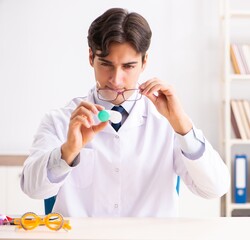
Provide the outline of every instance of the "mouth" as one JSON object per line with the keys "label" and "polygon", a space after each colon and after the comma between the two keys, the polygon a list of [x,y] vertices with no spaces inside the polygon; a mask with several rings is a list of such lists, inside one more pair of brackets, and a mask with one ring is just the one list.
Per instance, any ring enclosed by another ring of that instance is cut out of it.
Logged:
{"label": "mouth", "polygon": [[124,88],[120,89],[122,88],[116,89],[118,88],[114,88],[107,86],[106,86],[102,89],[106,89],[106,88],[114,91],[118,93],[121,93],[125,91],[127,89]]}

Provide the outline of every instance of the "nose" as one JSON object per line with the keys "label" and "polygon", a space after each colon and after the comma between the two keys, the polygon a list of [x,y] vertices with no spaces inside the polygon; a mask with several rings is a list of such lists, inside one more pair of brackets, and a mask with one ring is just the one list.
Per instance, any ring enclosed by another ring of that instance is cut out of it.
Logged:
{"label": "nose", "polygon": [[123,79],[123,73],[122,69],[118,68],[114,68],[112,72],[110,77],[110,81],[114,87],[115,86],[118,87],[122,85]]}

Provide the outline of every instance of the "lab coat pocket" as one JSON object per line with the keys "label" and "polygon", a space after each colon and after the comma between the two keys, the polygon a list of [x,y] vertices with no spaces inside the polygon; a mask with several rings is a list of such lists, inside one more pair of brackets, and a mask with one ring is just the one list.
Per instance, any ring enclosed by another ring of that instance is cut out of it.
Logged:
{"label": "lab coat pocket", "polygon": [[88,149],[84,148],[86,149],[82,149],[80,153],[80,162],[71,172],[69,178],[69,183],[75,187],[78,188],[85,188],[91,185],[91,184],[93,180],[94,165],[95,163],[94,154],[94,150],[92,149]]}

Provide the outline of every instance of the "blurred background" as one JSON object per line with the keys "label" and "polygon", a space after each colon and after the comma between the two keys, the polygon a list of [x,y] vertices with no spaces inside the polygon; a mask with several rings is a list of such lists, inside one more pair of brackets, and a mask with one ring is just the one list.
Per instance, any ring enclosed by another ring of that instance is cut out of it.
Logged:
{"label": "blurred background", "polygon": [[[221,79],[222,67],[221,58],[220,9],[218,0],[148,0],[140,1],[128,0],[124,1],[114,0],[97,1],[71,0],[0,0],[0,100],[1,104],[0,123],[0,155],[28,155],[33,136],[44,114],[52,109],[64,106],[73,98],[79,96],[85,96],[90,88],[94,85],[94,75],[88,61],[87,31],[90,24],[94,19],[110,7],[121,7],[140,13],[148,20],[153,33],[152,42],[149,52],[149,61],[146,69],[141,77],[142,82],[154,76],[174,85],[186,111],[198,128],[202,129],[207,139],[211,142],[215,149],[222,153],[220,134],[222,125],[221,120],[222,91],[221,86]],[[220,216],[220,199],[212,200],[205,200],[191,194],[181,183],[180,202],[180,216],[187,217],[207,217]],[[7,199],[0,201],[0,211],[14,212],[13,208],[7,211],[3,204],[9,201],[7,192],[10,184],[17,186],[18,182],[16,178],[10,178],[11,183],[0,186],[6,193]],[[0,169],[2,178],[7,178],[7,168],[3,165]],[[233,1],[232,4],[245,6],[247,1]],[[20,171],[21,165],[16,169]]]}

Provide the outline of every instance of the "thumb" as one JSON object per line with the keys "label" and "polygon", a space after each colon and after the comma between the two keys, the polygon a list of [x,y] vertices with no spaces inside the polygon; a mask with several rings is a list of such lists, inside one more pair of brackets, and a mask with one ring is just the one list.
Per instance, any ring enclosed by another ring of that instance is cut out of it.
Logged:
{"label": "thumb", "polygon": [[157,99],[157,95],[156,97],[154,94],[149,94],[145,96],[147,97],[147,98],[151,100],[154,105]]}
{"label": "thumb", "polygon": [[104,129],[107,125],[108,125],[109,121],[105,121],[107,122],[102,122],[97,125],[94,125],[92,128],[95,133],[97,133]]}

